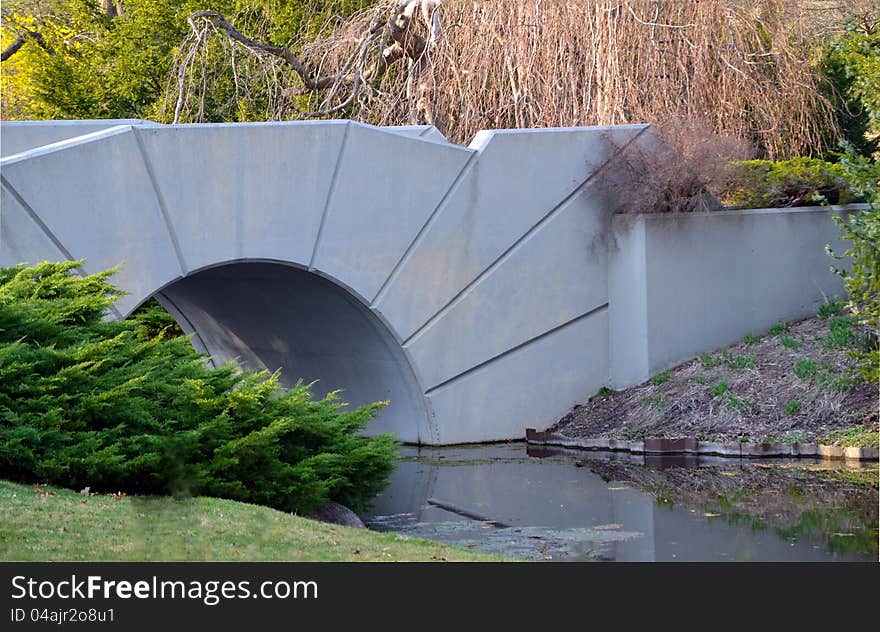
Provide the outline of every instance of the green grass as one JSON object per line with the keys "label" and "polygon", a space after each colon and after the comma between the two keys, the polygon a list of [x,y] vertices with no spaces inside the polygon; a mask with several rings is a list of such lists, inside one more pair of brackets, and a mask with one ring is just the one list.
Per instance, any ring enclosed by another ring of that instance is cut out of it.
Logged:
{"label": "green grass", "polygon": [[727,392],[729,388],[729,384],[725,381],[721,380],[712,390],[713,394],[717,397],[721,397]]}
{"label": "green grass", "polygon": [[708,378],[701,374],[694,377],[693,381],[697,383],[697,384],[704,385],[708,383]]}
{"label": "green grass", "polygon": [[732,370],[743,370],[749,368],[754,368],[757,364],[757,360],[755,356],[751,355],[740,355],[732,354],[726,349],[722,351],[722,356],[728,368]]}
{"label": "green grass", "polygon": [[714,368],[716,366],[721,362],[713,358],[710,354],[706,353],[702,353],[700,356],[700,360],[704,367],[708,369]]}
{"label": "green grass", "polygon": [[753,345],[758,343],[761,338],[752,334],[747,334],[743,339],[744,344],[749,345]]}
{"label": "green grass", "polygon": [[795,414],[800,411],[802,407],[802,403],[798,400],[791,400],[785,405],[784,412],[785,416],[791,416]]}
{"label": "green grass", "polygon": [[781,344],[785,347],[790,349],[795,350],[799,349],[801,343],[790,336],[786,336],[781,339]]}
{"label": "green grass", "polygon": [[604,396],[608,395],[614,392],[613,390],[608,387],[604,386],[602,387],[601,387],[597,393],[597,396],[601,397]]}
{"label": "green grass", "polygon": [[671,376],[671,371],[666,371],[651,377],[651,383],[656,386],[662,385],[670,380]]}
{"label": "green grass", "polygon": [[824,341],[825,346],[831,348],[838,348],[852,346],[855,340],[853,329],[854,320],[847,317],[837,317],[829,321],[829,332]]}
{"label": "green grass", "polygon": [[844,306],[842,302],[838,301],[833,301],[820,306],[818,313],[819,317],[824,319],[828,317],[834,315],[839,315],[842,311]]}
{"label": "green grass", "polygon": [[847,393],[856,385],[860,382],[858,375],[852,372],[842,374],[838,374],[833,372],[824,372],[819,375],[819,385],[825,389],[841,393]]}
{"label": "green grass", "polygon": [[828,445],[834,445],[844,447],[870,447],[877,446],[880,441],[876,428],[871,428],[864,426],[858,426],[831,432],[822,438],[819,442]]}
{"label": "green grass", "polygon": [[771,327],[768,333],[772,336],[778,335],[788,331],[789,329],[789,324],[786,322],[781,322]]}
{"label": "green grass", "polygon": [[238,561],[498,561],[500,557],[392,533],[382,533],[321,523],[265,507],[214,498],[175,499],[167,497],[126,496],[118,499],[108,495],[86,496],[66,489],[17,484],[0,480],[0,561],[108,561],[135,560],[156,561],[179,560]]}
{"label": "green grass", "polygon": [[816,375],[818,369],[816,361],[809,359],[797,360],[793,370],[797,377],[803,380],[807,380]]}

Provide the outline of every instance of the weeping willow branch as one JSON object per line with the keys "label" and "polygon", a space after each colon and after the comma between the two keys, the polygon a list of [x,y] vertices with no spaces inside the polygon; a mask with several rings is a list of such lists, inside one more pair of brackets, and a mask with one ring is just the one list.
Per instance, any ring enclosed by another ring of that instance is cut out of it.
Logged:
{"label": "weeping willow branch", "polygon": [[[287,47],[257,41],[243,34],[219,12],[212,9],[195,12],[188,17],[190,31],[182,45],[183,56],[177,71],[177,95],[173,123],[179,123],[186,103],[187,93],[187,75],[199,51],[203,51],[214,33],[224,35],[233,47],[237,45],[256,59],[272,58],[279,61],[300,78],[301,87],[281,90],[281,94],[286,97],[313,93],[326,92],[320,108],[312,111],[299,112],[299,118],[315,118],[329,115],[349,108],[365,91],[371,92],[392,65],[405,58],[410,59],[410,72],[425,66],[426,53],[432,42],[439,38],[438,2],[434,0],[410,0],[406,3],[382,4],[372,11],[371,19],[356,39],[354,48],[335,73],[325,74],[312,69]],[[426,39],[412,28],[414,11],[422,5],[426,23],[430,30],[430,38]],[[332,103],[340,95],[347,95],[337,104]],[[234,51],[230,56],[230,64],[234,64]],[[236,72],[235,81],[237,91],[239,78]],[[381,18],[382,14],[389,12],[391,17]],[[432,13],[428,13],[427,5],[434,9]]]}

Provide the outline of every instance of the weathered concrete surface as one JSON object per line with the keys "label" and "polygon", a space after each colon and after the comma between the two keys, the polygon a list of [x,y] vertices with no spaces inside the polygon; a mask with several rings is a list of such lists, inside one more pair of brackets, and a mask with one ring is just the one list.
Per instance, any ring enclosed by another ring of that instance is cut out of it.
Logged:
{"label": "weathered concrete surface", "polygon": [[615,246],[610,249],[609,269],[610,366],[612,387],[621,388],[639,383],[654,374],[698,354],[740,340],[745,334],[765,332],[777,322],[798,320],[815,314],[822,302],[844,294],[842,280],[829,269],[834,262],[825,252],[826,243],[844,251],[846,244],[838,240],[839,231],[831,216],[842,211],[839,207],[814,208],[766,209],[673,215],[617,216],[612,224]]}
{"label": "weathered concrete surface", "polygon": [[282,370],[283,380],[317,380],[317,394],[343,388],[342,399],[354,405],[385,399],[392,401],[368,431],[388,431],[411,443],[443,444],[522,438],[526,427],[545,427],[610,381],[620,387],[641,381],[655,369],[814,309],[816,300],[839,289],[822,249],[835,235],[827,210],[789,211],[639,219],[612,227],[600,180],[612,157],[630,143],[646,140],[645,126],[480,132],[469,147],[452,146],[431,126],[381,128],[345,121],[165,126],[108,121],[46,125],[52,142],[2,159],[2,209],[0,213],[0,265],[64,258],[85,258],[87,273],[123,264],[113,280],[129,293],[117,306],[121,317],[154,295],[193,337],[196,347],[219,361],[236,360],[248,366]]}

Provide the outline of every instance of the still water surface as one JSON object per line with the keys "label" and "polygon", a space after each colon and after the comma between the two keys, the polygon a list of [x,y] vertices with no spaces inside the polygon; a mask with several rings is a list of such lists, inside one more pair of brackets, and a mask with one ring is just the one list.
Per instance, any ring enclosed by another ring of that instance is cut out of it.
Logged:
{"label": "still water surface", "polygon": [[794,561],[877,560],[877,463],[867,464],[854,471],[846,465],[819,461],[761,461],[683,458],[649,458],[601,452],[577,452],[529,447],[521,443],[443,448],[404,447],[390,486],[378,497],[366,522],[371,529],[399,532],[508,556],[541,560],[695,561],[700,560],[789,560]]}

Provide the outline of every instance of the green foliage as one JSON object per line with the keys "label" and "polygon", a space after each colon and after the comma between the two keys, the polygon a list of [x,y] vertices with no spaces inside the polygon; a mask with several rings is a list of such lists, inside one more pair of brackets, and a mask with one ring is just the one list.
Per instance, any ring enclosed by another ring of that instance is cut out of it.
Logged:
{"label": "green foliage", "polygon": [[758,343],[760,339],[759,337],[752,334],[747,334],[743,339],[744,344],[749,345],[753,345]]}
{"label": "green foliage", "polygon": [[240,372],[230,364],[215,370],[206,367],[203,358],[192,352],[188,339],[172,335],[166,319],[149,306],[127,321],[104,321],[103,314],[120,294],[107,280],[111,272],[81,277],[73,274],[79,261],[0,269],[0,475],[79,488],[147,494],[168,492],[215,496],[265,505],[289,511],[306,512],[329,499],[362,510],[384,485],[392,469],[397,445],[389,435],[366,439],[357,436],[382,403],[345,411],[334,394],[314,401],[308,387],[300,383],[286,391],[279,387],[278,375],[265,372]]}
{"label": "green foliage", "polygon": [[866,426],[859,426],[833,431],[821,439],[820,443],[845,447],[871,447],[880,445],[880,436],[878,436],[878,429],[876,423],[872,427]]}
{"label": "green foliage", "polygon": [[604,386],[602,387],[601,387],[597,393],[597,396],[601,397],[613,393],[614,391],[608,387]]}
{"label": "green foliage", "polygon": [[785,322],[780,322],[773,326],[769,331],[769,335],[774,336],[789,331],[789,324]]}
{"label": "green foliage", "polygon": [[858,376],[851,373],[838,374],[833,372],[823,372],[819,374],[819,383],[821,387],[827,390],[841,393],[845,393],[852,389],[859,381]]}
{"label": "green foliage", "polygon": [[835,301],[828,302],[820,306],[818,313],[820,318],[827,319],[829,316],[842,314],[844,304],[840,301],[835,300]]}
{"label": "green foliage", "polygon": [[791,400],[785,405],[784,410],[784,414],[787,416],[791,416],[795,414],[800,411],[802,407],[802,403],[798,400]]}
{"label": "green foliage", "polygon": [[854,343],[853,319],[846,317],[837,317],[829,320],[829,332],[824,342],[825,346],[829,348],[837,348],[850,346]]}
{"label": "green foliage", "polygon": [[720,360],[715,359],[708,353],[703,352],[700,356],[700,361],[705,368],[709,369],[713,368],[719,364]]}
{"label": "green foliage", "polygon": [[730,353],[726,348],[722,352],[722,357],[727,367],[733,370],[743,370],[749,368],[754,368],[757,364],[757,358],[752,355],[739,355]]}
{"label": "green foliage", "polygon": [[727,393],[727,404],[730,408],[741,411],[746,411],[749,407],[749,403],[745,400],[735,396],[731,393]]}
{"label": "green foliage", "polygon": [[793,350],[797,350],[800,346],[801,343],[796,340],[790,336],[786,336],[781,339],[781,344],[785,347]]}
{"label": "green foliage", "polygon": [[[866,20],[860,24],[854,21],[848,22],[845,34],[829,43],[824,53],[823,68],[829,80],[827,94],[835,108],[840,129],[844,130],[847,141],[858,155],[868,157],[877,152],[880,139],[880,23],[871,24]],[[880,14],[875,19],[880,19]]]}
{"label": "green foliage", "polygon": [[666,371],[652,377],[651,382],[654,386],[658,386],[663,384],[669,381],[671,377],[671,371]]}
{"label": "green foliage", "polygon": [[803,380],[807,380],[815,376],[818,370],[816,362],[810,359],[797,360],[793,370],[797,377]]}
{"label": "green foliage", "polygon": [[722,397],[727,393],[729,389],[729,385],[726,381],[722,380],[712,389],[713,394],[717,397]]}
{"label": "green foliage", "polygon": [[783,161],[755,160],[735,161],[731,163],[732,175],[721,196],[726,205],[735,207],[756,208],[772,208],[851,203],[860,199],[859,195],[852,191],[844,169],[841,165],[813,158],[799,157]]}
{"label": "green foliage", "polygon": [[151,117],[156,114],[156,105],[167,84],[173,53],[187,31],[186,15],[189,9],[199,3],[180,0],[135,0],[126,2],[124,13],[112,19],[102,12],[98,3],[88,0],[57,0],[45,13],[37,6],[23,6],[5,16],[3,34],[4,45],[21,27],[39,32],[51,49],[51,53],[30,42],[3,65],[3,95],[5,118],[102,118]]}
{"label": "green foliage", "polygon": [[[165,103],[174,100],[178,84],[170,79],[172,64],[188,31],[187,17],[194,11],[211,8],[223,12],[241,31],[265,42],[298,47],[314,38],[339,19],[370,4],[369,0],[311,0],[307,2],[283,2],[279,0],[126,0],[123,12],[114,18],[108,17],[94,0],[57,0],[47,5],[11,1],[9,9],[4,8],[3,47],[7,46],[21,30],[39,31],[52,53],[29,41],[3,65],[3,98],[4,118],[21,119],[101,118],[139,117],[165,121],[171,116]],[[245,95],[236,95],[232,76],[224,76],[201,107],[206,121],[266,120],[266,90],[252,89]],[[241,55],[238,73],[263,72],[259,61]],[[217,65],[220,48],[215,46],[206,52],[208,65]]]}
{"label": "green foliage", "polygon": [[841,238],[850,242],[851,246],[838,256],[829,248],[829,254],[838,259],[849,257],[851,262],[850,270],[834,269],[843,277],[849,300],[847,306],[859,323],[867,332],[859,350],[854,352],[858,355],[863,378],[874,383],[880,381],[880,307],[880,162],[856,155],[854,148],[844,145],[845,153],[840,163],[852,185],[850,186],[869,202],[867,209],[834,218],[841,232]]}

